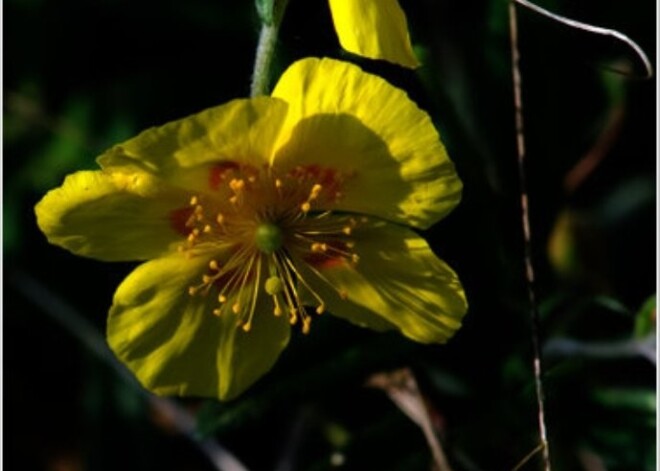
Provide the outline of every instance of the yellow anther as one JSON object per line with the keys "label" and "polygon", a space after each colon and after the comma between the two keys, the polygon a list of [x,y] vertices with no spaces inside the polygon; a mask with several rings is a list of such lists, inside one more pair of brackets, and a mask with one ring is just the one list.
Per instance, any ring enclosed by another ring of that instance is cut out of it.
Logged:
{"label": "yellow anther", "polygon": [[351,241],[347,241],[349,242],[345,242],[345,246],[350,249],[353,249],[355,246],[355,242]]}
{"label": "yellow anther", "polygon": [[203,212],[203,207],[200,205],[196,205],[194,211],[195,214],[197,215],[201,215]]}
{"label": "yellow anther", "polygon": [[342,228],[342,232],[346,235],[350,235],[352,232],[352,228],[349,226],[345,226]]}
{"label": "yellow anther", "polygon": [[304,214],[305,213],[309,212],[311,208],[311,204],[307,201],[302,204],[301,205],[301,210]]}
{"label": "yellow anther", "polygon": [[310,191],[309,200],[313,200],[317,198],[320,193],[322,189],[322,185],[319,184],[315,184]]}
{"label": "yellow anther", "polygon": [[198,204],[199,200],[197,196],[192,196],[190,200],[190,205],[192,206],[196,206]]}
{"label": "yellow anther", "polygon": [[273,311],[274,316],[278,317],[282,315],[282,311],[280,307],[276,305]]}
{"label": "yellow anther", "polygon": [[212,311],[214,316],[220,317],[221,315],[221,309],[217,308]]}
{"label": "yellow anther", "polygon": [[275,187],[279,189],[280,188],[283,186],[282,180],[278,178],[276,179],[275,180]]}
{"label": "yellow anther", "polygon": [[207,224],[207,225],[204,226],[203,231],[204,233],[208,233],[212,232],[212,230],[211,226]]}
{"label": "yellow anther", "polygon": [[204,284],[208,284],[213,281],[213,277],[212,277],[208,275],[203,275],[202,278],[202,280]]}
{"label": "yellow anther", "polygon": [[243,331],[248,332],[251,330],[251,322],[248,322],[242,325],[242,327]]}
{"label": "yellow anther", "polygon": [[232,179],[229,184],[230,188],[235,192],[237,193],[241,191],[245,186],[245,181],[242,179]]}
{"label": "yellow anther", "polygon": [[312,252],[317,252],[315,253],[322,252],[326,252],[328,247],[326,243],[322,243],[314,242],[316,243],[312,243],[311,248]]}
{"label": "yellow anther", "polygon": [[193,233],[190,233],[187,238],[187,240],[189,243],[193,243],[195,241],[196,237],[197,236]]}
{"label": "yellow anther", "polygon": [[323,304],[319,304],[321,305],[317,306],[316,310],[315,310],[318,315],[322,315],[325,310],[325,305]]}
{"label": "yellow anther", "polygon": [[240,311],[241,307],[238,301],[232,305],[232,311],[234,314],[238,314]]}
{"label": "yellow anther", "polygon": [[199,290],[195,287],[192,287],[192,286],[188,288],[188,293],[190,296],[194,296],[197,292]]}
{"label": "yellow anther", "polygon": [[224,215],[220,213],[217,214],[216,220],[219,225],[222,225],[224,222]]}
{"label": "yellow anther", "polygon": [[215,260],[211,260],[209,263],[209,267],[211,270],[218,271],[219,269],[219,263]]}
{"label": "yellow anther", "polygon": [[296,315],[290,315],[289,320],[290,325],[295,325],[297,323],[297,319],[298,319]]}
{"label": "yellow anther", "polygon": [[341,290],[340,292],[339,290],[339,295],[342,300],[347,300],[348,298],[348,294],[345,290]]}
{"label": "yellow anther", "polygon": [[305,335],[309,334],[311,326],[311,318],[308,317],[308,318],[303,319],[302,327],[302,331]]}
{"label": "yellow anther", "polygon": [[358,263],[359,259],[360,259],[359,255],[355,254],[352,254],[351,257],[352,262],[354,263]]}
{"label": "yellow anther", "polygon": [[229,200],[232,204],[236,205],[238,201],[238,197],[235,195],[231,197],[230,196]]}
{"label": "yellow anther", "polygon": [[192,230],[192,234],[196,237],[199,236],[200,232],[201,231],[197,228],[195,228]]}
{"label": "yellow anther", "polygon": [[227,301],[227,297],[221,294],[218,297],[218,301],[223,304]]}

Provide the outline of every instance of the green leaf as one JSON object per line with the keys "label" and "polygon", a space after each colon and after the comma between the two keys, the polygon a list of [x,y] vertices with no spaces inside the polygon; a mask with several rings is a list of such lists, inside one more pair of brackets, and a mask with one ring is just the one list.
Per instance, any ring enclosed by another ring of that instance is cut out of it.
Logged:
{"label": "green leaf", "polygon": [[653,390],[641,388],[637,389],[613,388],[608,389],[602,389],[594,391],[594,398],[601,404],[607,407],[619,409],[625,409],[631,412],[636,412],[644,414],[649,414],[655,417],[656,407],[655,403],[656,395]]}

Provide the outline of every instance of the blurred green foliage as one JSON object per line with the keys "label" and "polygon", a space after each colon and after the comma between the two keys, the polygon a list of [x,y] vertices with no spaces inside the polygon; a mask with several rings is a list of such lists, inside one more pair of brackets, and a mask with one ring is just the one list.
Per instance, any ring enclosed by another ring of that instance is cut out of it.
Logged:
{"label": "blurred green foliage", "polygon": [[[381,391],[363,386],[371,374],[411,366],[428,403],[434,425],[454,470],[511,469],[538,444],[527,307],[524,287],[512,102],[506,2],[403,1],[413,41],[424,65],[417,73],[387,64],[358,59],[339,50],[326,0],[291,0],[282,25],[275,73],[299,57],[327,55],[350,60],[404,88],[433,118],[465,184],[463,202],[451,216],[425,233],[436,252],[456,269],[464,283],[471,306],[463,328],[447,346],[420,346],[393,334],[378,335],[324,315],[307,337],[296,336],[273,371],[244,396],[233,402],[181,401],[198,419],[198,436],[217,439],[252,469],[374,469],[429,470],[431,456],[421,431]],[[134,265],[106,264],[75,257],[47,244],[35,225],[32,206],[74,169],[93,168],[96,154],[141,130],[247,94],[259,23],[254,3],[198,0],[183,2],[105,0],[92,4],[78,0],[9,0],[4,3],[5,27],[3,228],[5,272],[4,338],[5,463],[10,469],[173,470],[212,470],[198,448],[182,438],[136,390],[36,306],[32,297],[16,292],[18,273],[29,274],[85,315],[102,333],[113,290]],[[595,459],[609,471],[655,470],[655,341],[656,229],[655,83],[627,78],[604,70],[616,64],[642,74],[633,56],[617,42],[573,31],[523,10],[519,14],[533,239],[546,352],[548,420],[553,461],[557,470],[591,470]],[[570,17],[622,30],[655,58],[655,24],[651,3],[555,0],[542,5]],[[523,469],[536,469],[538,457]],[[588,171],[575,169],[586,160]]]}

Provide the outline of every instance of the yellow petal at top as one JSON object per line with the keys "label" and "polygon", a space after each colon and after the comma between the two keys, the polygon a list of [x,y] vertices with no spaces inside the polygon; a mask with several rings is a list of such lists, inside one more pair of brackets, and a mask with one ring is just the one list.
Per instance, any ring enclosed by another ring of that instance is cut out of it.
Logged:
{"label": "yellow petal at top", "polygon": [[172,244],[181,239],[181,234],[175,231],[170,220],[170,211],[187,200],[185,194],[165,185],[151,175],[141,172],[128,173],[103,171],[81,171],[68,176],[61,187],[51,190],[35,207],[38,225],[51,243],[61,246],[74,253],[107,261],[119,261],[142,260],[157,257],[172,249]]}
{"label": "yellow petal at top", "polygon": [[334,26],[343,48],[352,53],[374,59],[383,59],[410,68],[414,68],[420,65],[412,49],[409,36],[405,14],[399,5],[397,0],[329,0]]}
{"label": "yellow petal at top", "polygon": [[460,201],[462,185],[429,116],[410,100],[406,93],[377,76],[363,72],[359,67],[342,61],[308,58],[295,63],[283,74],[272,94],[288,102],[287,122],[282,130],[273,166],[285,168],[303,165],[320,165],[337,170],[342,183],[340,199],[332,206],[324,209],[336,209],[370,214],[417,227],[426,228],[449,213]]}
{"label": "yellow petal at top", "polygon": [[224,399],[233,399],[270,369],[289,340],[290,327],[286,316],[274,317],[271,307],[257,306],[253,327],[248,333],[237,326],[237,318],[231,311],[216,317],[212,312],[218,301],[214,288],[205,296],[189,296],[188,288],[196,284],[205,272],[209,261],[203,257],[186,258],[184,254],[176,254],[146,262],[133,271],[118,288],[114,297],[107,328],[108,343],[117,356],[137,377],[144,386],[157,394],[166,395],[213,397]]}
{"label": "yellow petal at top", "polygon": [[98,162],[104,168],[122,168],[139,169],[176,182],[182,177],[182,170],[226,160],[260,166],[269,161],[273,151],[274,144],[287,111],[287,105],[281,100],[269,97],[259,97],[251,99],[236,99],[227,103],[161,126],[148,129],[131,139],[114,147],[99,157]]}
{"label": "yellow petal at top", "polygon": [[408,338],[423,343],[444,343],[458,330],[467,308],[466,298],[459,279],[452,269],[435,255],[425,241],[409,229],[385,222],[363,222],[356,227],[352,236],[355,241],[354,252],[360,257],[355,264],[342,260],[322,259],[308,260],[307,266],[303,268],[307,281],[323,299],[329,312],[359,325],[378,330],[397,329]]}

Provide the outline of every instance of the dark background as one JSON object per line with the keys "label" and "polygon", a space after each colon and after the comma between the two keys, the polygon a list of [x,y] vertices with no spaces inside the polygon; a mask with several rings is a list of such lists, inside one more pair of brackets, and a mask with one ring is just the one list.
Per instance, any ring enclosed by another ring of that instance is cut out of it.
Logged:
{"label": "dark background", "polygon": [[[249,93],[249,80],[259,26],[251,1],[6,0],[4,5],[4,310],[4,464],[8,470],[211,470],[198,442],[185,439],[174,422],[101,354],[105,319],[114,289],[134,265],[81,259],[47,243],[35,224],[32,206],[71,171],[95,167],[94,158],[106,148],[140,131]],[[339,49],[326,0],[290,0],[280,37],[274,77],[295,59],[310,55],[348,59],[404,88],[433,117],[465,186],[462,205],[425,235],[437,253],[457,270],[471,305],[463,327],[447,346],[418,346],[395,334],[377,334],[324,315],[308,336],[297,335],[274,369],[244,396],[228,404],[197,400],[175,401],[198,420],[197,436],[219,441],[253,470],[290,469],[430,469],[431,456],[421,431],[380,390],[363,386],[372,374],[407,367],[413,371],[454,470],[511,470],[538,444],[531,360],[530,326],[524,281],[506,1],[402,0],[415,46],[424,66],[416,72],[348,55]],[[655,470],[655,329],[656,255],[656,88],[630,50],[614,40],[570,30],[520,8],[519,14],[532,227],[546,369],[547,417],[555,470]],[[656,58],[655,3],[643,1],[545,1],[542,6],[576,19],[620,30],[638,42],[651,58]],[[540,469],[537,456],[522,469]],[[630,78],[607,70],[626,70]]]}

